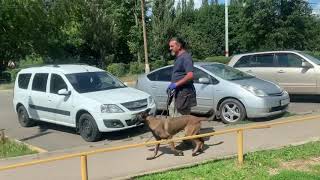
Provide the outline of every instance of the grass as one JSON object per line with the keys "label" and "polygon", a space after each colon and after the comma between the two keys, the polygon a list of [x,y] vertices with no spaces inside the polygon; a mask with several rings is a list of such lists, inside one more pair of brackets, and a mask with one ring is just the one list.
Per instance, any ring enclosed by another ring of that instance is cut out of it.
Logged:
{"label": "grass", "polygon": [[[262,180],[303,180],[313,180],[320,179],[320,142],[313,142],[297,146],[290,146],[276,150],[260,151],[246,154],[243,166],[238,166],[236,158],[232,158],[212,161],[194,166],[158,173],[137,177],[135,179],[143,180],[166,179],[214,179],[223,180],[244,179],[253,180],[257,179]],[[313,157],[317,157],[317,162],[312,164],[315,160],[309,160]],[[299,166],[305,166],[305,169],[299,168]],[[288,162],[295,162],[293,165]]]}
{"label": "grass", "polygon": [[0,142],[0,158],[4,158],[20,156],[24,155],[37,153],[37,152],[32,150],[27,146],[24,144],[18,143],[14,141],[6,139],[2,145]]}

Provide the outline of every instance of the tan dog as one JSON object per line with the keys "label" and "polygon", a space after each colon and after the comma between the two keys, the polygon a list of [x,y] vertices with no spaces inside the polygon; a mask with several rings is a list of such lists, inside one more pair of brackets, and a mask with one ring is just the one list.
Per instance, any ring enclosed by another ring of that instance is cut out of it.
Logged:
{"label": "tan dog", "polygon": [[[151,116],[148,115],[148,111],[140,114],[140,119],[144,121],[144,122],[149,128],[156,140],[169,139],[171,139],[174,135],[183,130],[185,131],[185,136],[197,135],[199,134],[201,126],[201,121],[203,120],[207,120],[207,118],[200,118],[195,116],[189,115],[184,115],[179,117],[171,118],[158,118]],[[192,139],[196,146],[193,150],[192,155],[193,156],[197,155],[198,152],[202,152],[203,150],[204,141],[203,138],[199,138],[195,139]],[[174,143],[174,142],[170,143],[170,144],[172,151],[174,151],[175,155],[178,155],[183,156],[183,152],[176,149]],[[160,144],[157,144],[154,150],[154,155],[150,157],[147,158],[147,160],[155,159],[158,152]]]}

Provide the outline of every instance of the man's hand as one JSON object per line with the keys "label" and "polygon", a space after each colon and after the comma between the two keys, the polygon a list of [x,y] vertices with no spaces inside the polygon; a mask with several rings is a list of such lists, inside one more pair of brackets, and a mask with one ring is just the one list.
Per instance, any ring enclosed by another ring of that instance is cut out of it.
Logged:
{"label": "man's hand", "polygon": [[176,89],[177,86],[176,83],[171,83],[168,87],[167,89],[173,90]]}

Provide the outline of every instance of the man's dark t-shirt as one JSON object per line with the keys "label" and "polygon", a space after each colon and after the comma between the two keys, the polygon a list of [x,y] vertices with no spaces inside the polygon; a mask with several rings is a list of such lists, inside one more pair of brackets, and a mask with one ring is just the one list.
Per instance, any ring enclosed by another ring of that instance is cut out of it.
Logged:
{"label": "man's dark t-shirt", "polygon": [[[193,63],[192,58],[190,54],[186,52],[184,52],[176,58],[173,69],[171,81],[173,82],[177,82],[183,78],[185,77],[188,72],[193,72]],[[193,81],[190,81],[183,85],[181,86],[184,88],[192,88]]]}
{"label": "man's dark t-shirt", "polygon": [[[196,93],[195,89],[193,85],[193,81],[188,81],[187,83],[177,87],[175,94],[175,106],[179,113],[184,114],[190,114],[190,108],[197,105],[196,97]],[[193,64],[192,57],[186,51],[179,56],[175,60],[172,74],[172,78],[171,81],[175,83],[185,77],[187,73],[195,71],[193,69]]]}

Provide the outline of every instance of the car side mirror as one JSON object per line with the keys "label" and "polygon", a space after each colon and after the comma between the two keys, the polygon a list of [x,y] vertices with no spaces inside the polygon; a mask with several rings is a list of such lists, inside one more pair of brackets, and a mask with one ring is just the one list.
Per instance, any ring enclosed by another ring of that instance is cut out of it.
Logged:
{"label": "car side mirror", "polygon": [[71,94],[71,91],[68,91],[68,90],[64,88],[65,89],[61,89],[58,91],[58,95],[62,95],[67,96]]}
{"label": "car side mirror", "polygon": [[210,84],[210,80],[207,78],[199,78],[199,83],[206,84]]}
{"label": "car side mirror", "polygon": [[312,68],[313,66],[313,65],[306,61],[302,61],[302,67],[307,68]]}

